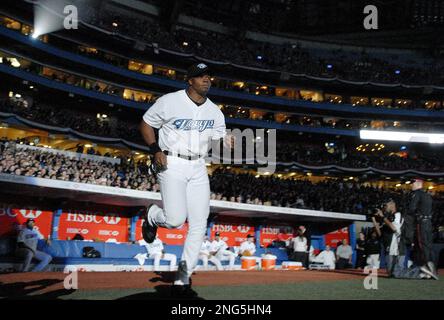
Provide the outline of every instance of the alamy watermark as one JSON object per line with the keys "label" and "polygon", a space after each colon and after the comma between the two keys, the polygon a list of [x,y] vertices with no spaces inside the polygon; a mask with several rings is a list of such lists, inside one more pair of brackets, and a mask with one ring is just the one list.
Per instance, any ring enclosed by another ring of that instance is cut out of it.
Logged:
{"label": "alamy watermark", "polygon": [[64,289],[69,290],[77,290],[78,288],[78,270],[75,268],[65,268],[63,273],[68,275],[64,278],[63,286],[64,284]]}
{"label": "alamy watermark", "polygon": [[371,268],[367,266],[367,267],[364,268],[364,274],[366,274],[368,275],[364,278],[363,285],[366,290],[377,290],[378,288],[378,269],[374,268]]}

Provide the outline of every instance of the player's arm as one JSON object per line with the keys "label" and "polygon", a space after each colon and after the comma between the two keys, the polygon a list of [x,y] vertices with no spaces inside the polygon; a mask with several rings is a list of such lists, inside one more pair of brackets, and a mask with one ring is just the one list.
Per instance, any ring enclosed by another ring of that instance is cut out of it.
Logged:
{"label": "player's arm", "polygon": [[150,149],[154,156],[154,161],[159,165],[166,167],[167,163],[167,158],[158,145],[156,141],[155,133],[153,128],[149,124],[144,121],[142,121],[140,126],[140,130],[144,140],[150,148]]}
{"label": "player's arm", "polygon": [[149,147],[151,152],[154,156],[154,161],[159,165],[166,167],[167,163],[167,158],[160,148],[156,140],[154,128],[158,129],[162,127],[165,122],[165,114],[166,106],[163,98],[159,98],[146,112],[143,116],[143,120],[140,125],[140,130],[143,138]]}
{"label": "player's arm", "polygon": [[215,124],[213,132],[212,140],[216,140],[223,141],[224,148],[225,147],[231,149],[234,147],[235,142],[235,138],[233,135],[229,134],[226,133],[226,129],[225,118],[222,112],[220,111],[219,115],[215,120]]}

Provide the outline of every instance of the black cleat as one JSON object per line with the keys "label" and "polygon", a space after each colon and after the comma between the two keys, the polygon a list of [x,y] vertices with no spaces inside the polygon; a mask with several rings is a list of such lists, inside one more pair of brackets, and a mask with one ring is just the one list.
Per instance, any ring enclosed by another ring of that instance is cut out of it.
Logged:
{"label": "black cleat", "polygon": [[[188,271],[186,261],[185,262],[184,260],[179,262],[178,269],[176,275],[176,280],[184,281],[186,284],[186,280],[184,279],[188,279]],[[190,278],[189,280],[191,280]]]}
{"label": "black cleat", "polygon": [[147,243],[151,243],[155,240],[157,232],[157,226],[153,226],[149,223],[148,218],[148,213],[153,204],[150,204],[146,209],[142,216],[144,220],[144,221],[142,225],[142,234],[143,238]]}

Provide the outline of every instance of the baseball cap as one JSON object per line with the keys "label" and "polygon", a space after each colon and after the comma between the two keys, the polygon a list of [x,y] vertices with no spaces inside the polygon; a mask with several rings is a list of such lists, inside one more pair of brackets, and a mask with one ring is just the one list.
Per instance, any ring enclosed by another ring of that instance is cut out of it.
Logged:
{"label": "baseball cap", "polygon": [[216,231],[215,236],[220,236],[220,234],[221,233],[217,232]]}
{"label": "baseball cap", "polygon": [[249,238],[254,238],[253,235],[250,234],[246,237]]}
{"label": "baseball cap", "polygon": [[35,219],[31,218],[28,218],[25,223],[28,224],[30,222],[35,222]]}
{"label": "baseball cap", "polygon": [[202,63],[197,63],[190,66],[187,71],[187,78],[189,79],[191,78],[200,76],[204,74],[210,74],[210,69],[206,64],[201,62]]}

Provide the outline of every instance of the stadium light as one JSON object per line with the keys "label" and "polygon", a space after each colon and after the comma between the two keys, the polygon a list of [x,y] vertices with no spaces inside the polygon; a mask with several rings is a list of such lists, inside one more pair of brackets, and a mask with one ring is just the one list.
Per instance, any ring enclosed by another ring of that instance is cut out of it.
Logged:
{"label": "stadium light", "polygon": [[410,132],[396,131],[374,130],[360,130],[360,138],[364,140],[379,140],[390,141],[409,142],[413,142],[435,144],[444,144],[444,134],[440,133],[430,133]]}
{"label": "stadium light", "polygon": [[34,31],[31,37],[35,39],[42,35],[63,29],[64,27],[64,20],[66,16],[64,12],[65,7],[71,3],[67,0],[41,0],[34,4]]}

